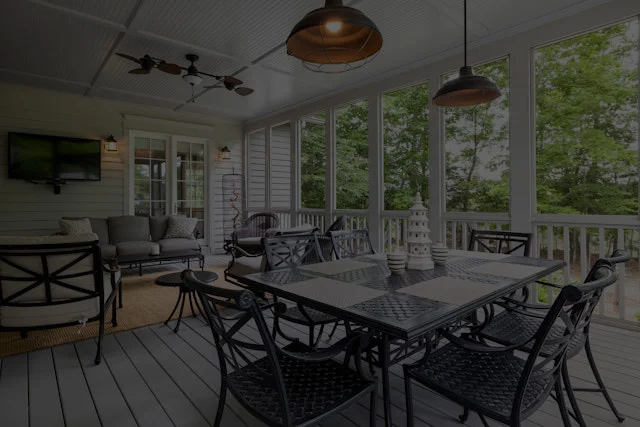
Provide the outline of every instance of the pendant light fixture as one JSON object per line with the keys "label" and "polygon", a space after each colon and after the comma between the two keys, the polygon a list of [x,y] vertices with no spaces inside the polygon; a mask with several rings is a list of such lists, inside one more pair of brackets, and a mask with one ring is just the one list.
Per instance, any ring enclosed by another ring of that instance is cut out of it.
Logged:
{"label": "pendant light fixture", "polygon": [[361,11],[343,5],[341,0],[326,0],[324,7],[312,11],[305,15],[294,27],[287,40],[287,53],[301,60],[305,68],[315,72],[336,73],[347,71],[360,67],[371,61],[381,49],[383,41],[381,33],[373,22]]}
{"label": "pendant light fixture", "polygon": [[467,65],[467,0],[464,0],[464,66],[460,69],[458,77],[445,83],[438,91],[433,99],[436,105],[448,107],[460,107],[477,105],[491,102],[502,95],[495,83],[483,76],[474,75],[472,68]]}

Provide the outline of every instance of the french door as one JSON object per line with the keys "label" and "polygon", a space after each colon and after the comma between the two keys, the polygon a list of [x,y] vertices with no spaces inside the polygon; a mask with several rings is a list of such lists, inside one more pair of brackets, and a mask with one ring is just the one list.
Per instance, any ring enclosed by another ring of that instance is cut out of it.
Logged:
{"label": "french door", "polygon": [[130,135],[130,152],[133,162],[130,173],[130,209],[134,215],[158,215],[177,214],[199,219],[196,228],[202,241],[206,238],[207,208],[207,179],[207,140],[197,138],[132,131]]}

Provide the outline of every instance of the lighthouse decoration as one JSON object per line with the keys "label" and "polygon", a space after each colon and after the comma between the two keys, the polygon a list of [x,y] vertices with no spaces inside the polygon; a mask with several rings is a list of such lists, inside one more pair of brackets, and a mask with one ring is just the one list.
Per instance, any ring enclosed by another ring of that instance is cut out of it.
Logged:
{"label": "lighthouse decoration", "polygon": [[407,268],[417,270],[426,270],[433,269],[434,267],[430,251],[431,241],[429,234],[430,232],[428,224],[428,210],[423,204],[420,193],[416,193],[413,201],[413,205],[410,210],[407,245],[408,243],[408,254],[409,258]]}

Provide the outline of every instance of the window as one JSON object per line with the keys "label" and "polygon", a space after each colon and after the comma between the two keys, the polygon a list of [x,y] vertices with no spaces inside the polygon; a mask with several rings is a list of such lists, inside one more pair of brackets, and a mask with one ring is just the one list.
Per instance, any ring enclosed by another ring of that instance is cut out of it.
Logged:
{"label": "window", "polygon": [[425,203],[428,199],[428,191],[429,183],[428,178],[429,140],[428,113],[430,100],[427,82],[383,94],[384,158],[384,210],[408,210],[412,205],[412,199],[416,193],[420,192]]}
{"label": "window", "polygon": [[[501,97],[489,104],[463,108],[447,108],[444,112],[444,119],[446,171],[446,211],[473,212],[509,212],[509,64],[508,57],[474,67],[475,73],[487,77],[497,84],[502,93]],[[445,81],[457,77],[456,73],[445,76]]]}
{"label": "window", "polygon": [[265,136],[264,130],[259,130],[248,134],[248,142],[247,181],[247,188],[248,192],[247,201],[248,211],[266,209],[266,188],[265,183],[266,169],[265,165],[266,159]]}
{"label": "window", "polygon": [[196,230],[200,236],[204,236],[205,206],[205,145],[201,143],[185,141],[178,139],[176,149],[176,207],[177,213],[190,218],[198,218]]}
{"label": "window", "polygon": [[301,128],[300,143],[300,147],[301,207],[309,209],[324,209],[325,205],[325,167],[326,163],[325,140],[325,113],[317,113],[302,118],[300,124]]}
{"label": "window", "polygon": [[569,39],[539,48],[535,50],[536,142],[536,185],[537,209],[539,213],[573,214],[638,215],[638,19]]}
{"label": "window", "polygon": [[135,135],[134,140],[134,170],[133,174],[134,180],[134,214],[143,216],[154,215],[165,215],[168,211],[166,205],[167,163],[166,165],[167,140],[162,138],[139,137]]}
{"label": "window", "polygon": [[292,188],[291,181],[291,126],[289,122],[271,127],[270,153],[271,207],[281,209],[291,207],[291,192]]}
{"label": "window", "polygon": [[340,107],[335,109],[336,157],[336,208],[341,209],[368,209],[368,181],[368,102],[364,100]]}

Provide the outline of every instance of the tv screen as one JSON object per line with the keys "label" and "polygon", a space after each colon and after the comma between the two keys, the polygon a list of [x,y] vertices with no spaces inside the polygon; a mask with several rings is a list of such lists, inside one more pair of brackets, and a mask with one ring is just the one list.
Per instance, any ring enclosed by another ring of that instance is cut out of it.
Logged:
{"label": "tv screen", "polygon": [[9,133],[9,178],[31,180],[79,180],[100,181],[100,166],[101,140],[82,139],[21,133]]}

